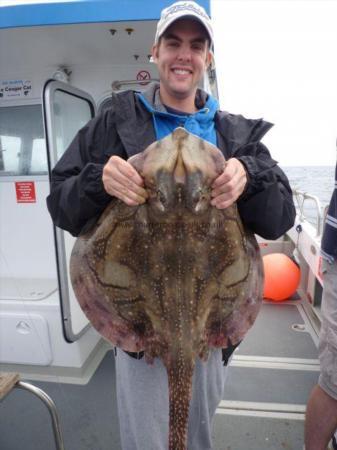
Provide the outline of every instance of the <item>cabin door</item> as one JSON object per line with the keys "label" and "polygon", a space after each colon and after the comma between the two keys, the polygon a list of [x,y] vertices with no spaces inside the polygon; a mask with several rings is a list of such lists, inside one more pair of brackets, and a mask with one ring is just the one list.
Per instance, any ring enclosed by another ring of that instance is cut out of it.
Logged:
{"label": "cabin door", "polygon": [[[46,138],[49,161],[49,171],[53,168],[75,136],[78,130],[84,126],[95,114],[95,103],[92,97],[85,92],[71,86],[65,83],[53,80],[48,80],[44,86],[43,95],[43,106]],[[79,338],[86,330],[90,326],[88,320],[81,310],[77,301],[71,285],[69,273],[69,261],[72,249],[75,239],[71,234],[54,226],[58,279],[63,325],[64,336],[67,341],[73,342]]]}

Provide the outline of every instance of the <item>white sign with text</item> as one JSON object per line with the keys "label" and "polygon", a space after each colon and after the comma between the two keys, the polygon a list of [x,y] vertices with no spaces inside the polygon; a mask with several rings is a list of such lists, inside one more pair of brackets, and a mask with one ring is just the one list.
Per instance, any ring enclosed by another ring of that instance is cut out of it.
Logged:
{"label": "white sign with text", "polygon": [[32,90],[32,81],[23,79],[19,80],[15,79],[16,80],[0,80],[0,99],[19,98],[26,98],[31,96]]}

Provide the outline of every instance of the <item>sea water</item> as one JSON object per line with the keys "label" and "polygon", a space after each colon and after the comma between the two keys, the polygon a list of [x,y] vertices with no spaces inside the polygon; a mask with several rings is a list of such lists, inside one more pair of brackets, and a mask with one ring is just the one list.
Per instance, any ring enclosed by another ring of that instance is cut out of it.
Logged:
{"label": "sea water", "polygon": [[[316,196],[319,200],[321,207],[321,213],[323,213],[325,205],[329,204],[335,184],[335,166],[283,166],[282,168],[288,177],[291,187],[311,195]],[[304,206],[304,213],[310,222],[315,222],[317,214],[314,202],[310,200],[306,200]]]}

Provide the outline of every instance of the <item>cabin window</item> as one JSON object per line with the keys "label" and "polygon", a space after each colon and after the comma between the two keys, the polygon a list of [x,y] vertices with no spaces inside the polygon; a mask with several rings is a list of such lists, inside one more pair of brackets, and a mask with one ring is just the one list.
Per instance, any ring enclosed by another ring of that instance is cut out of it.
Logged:
{"label": "cabin window", "polygon": [[75,136],[78,130],[87,124],[87,123],[91,118],[91,109],[90,105],[87,101],[83,101],[83,99],[60,90],[56,90],[53,103],[54,125],[53,130],[55,138],[57,160],[62,156],[65,150],[69,145]]}
{"label": "cabin window", "polygon": [[1,172],[5,171],[7,172],[14,173],[18,173],[21,139],[16,137],[3,135],[0,138],[0,168]]}
{"label": "cabin window", "polygon": [[47,168],[47,155],[46,150],[45,139],[38,138],[33,140],[32,152],[31,165],[31,170],[35,173],[39,173],[46,172]]}
{"label": "cabin window", "polygon": [[42,111],[41,105],[25,105],[21,106],[16,106],[0,107],[0,176],[44,175],[48,173],[47,156],[45,141],[44,137]]}

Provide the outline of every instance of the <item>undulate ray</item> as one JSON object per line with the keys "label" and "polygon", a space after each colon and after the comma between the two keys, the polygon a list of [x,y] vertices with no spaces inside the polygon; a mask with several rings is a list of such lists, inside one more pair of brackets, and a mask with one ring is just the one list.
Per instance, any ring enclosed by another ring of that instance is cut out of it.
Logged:
{"label": "undulate ray", "polygon": [[261,303],[263,278],[260,253],[254,235],[243,227],[235,205],[221,211],[210,205],[212,181],[222,172],[226,160],[218,148],[178,127],[172,134],[152,144],[143,152],[128,160],[142,176],[148,193],[148,201],[143,205],[131,207],[114,198],[104,212],[93,230],[77,239],[72,253],[70,270],[74,290],[81,307],[97,331],[114,345],[128,351],[136,352],[144,350],[147,362],[158,356],[167,368],[169,388],[169,450],[186,450],[188,415],[194,366],[197,357],[207,361],[209,348],[222,348],[240,341],[254,322]]}

